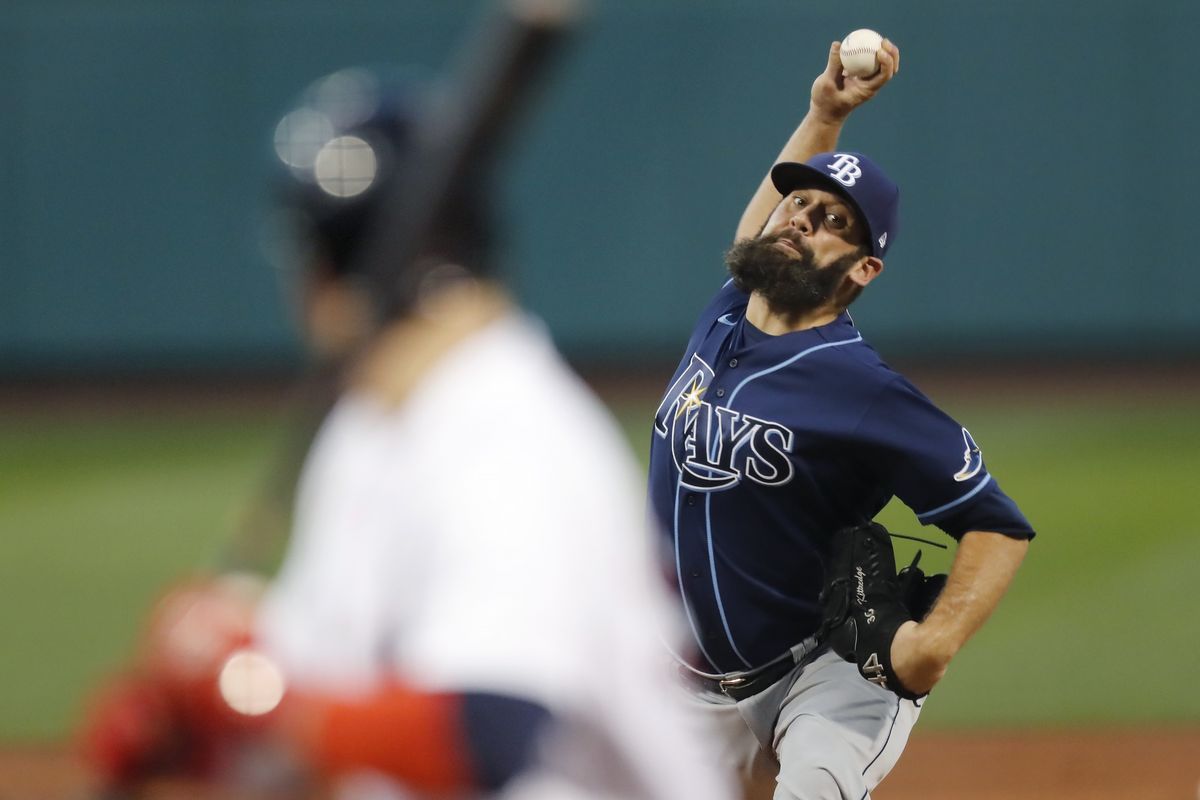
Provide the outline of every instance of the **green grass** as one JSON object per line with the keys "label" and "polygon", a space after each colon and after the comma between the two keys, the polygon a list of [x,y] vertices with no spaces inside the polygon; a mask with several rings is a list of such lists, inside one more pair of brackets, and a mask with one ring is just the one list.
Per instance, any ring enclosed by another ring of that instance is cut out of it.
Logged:
{"label": "green grass", "polygon": [[[1200,720],[1200,697],[1189,673],[1200,660],[1200,632],[1194,590],[1200,557],[1200,527],[1194,512],[1200,477],[1200,425],[1187,405],[1084,408],[1002,408],[962,400],[950,409],[979,439],[991,469],[1041,532],[1021,573],[997,614],[960,655],[929,703],[923,727],[1195,722]],[[56,738],[69,730],[87,686],[127,653],[149,601],[170,577],[213,560],[267,467],[278,425],[268,413],[199,412],[74,418],[27,415],[0,420],[0,627],[6,638],[0,653],[0,740]],[[653,401],[614,409],[644,458]],[[888,507],[881,519],[893,529],[921,533],[904,507]],[[927,549],[924,566],[945,568],[952,554]]]}
{"label": "green grass", "polygon": [[79,420],[42,415],[0,423],[0,620],[6,643],[0,651],[0,739],[39,739],[59,736],[71,725],[86,687],[128,652],[149,603],[169,578],[213,561],[266,464],[276,423],[263,414],[178,414]]}
{"label": "green grass", "polygon": [[[1200,661],[1200,622],[1196,615],[1196,568],[1200,563],[1200,524],[1195,517],[1197,485],[1200,480],[1200,431],[1195,408],[1185,405],[1170,407],[1071,408],[965,412],[993,471],[1009,494],[1017,499],[1039,532],[1012,589],[990,622],[958,657],[927,710],[929,723],[944,725],[1102,724],[1200,721],[1200,695],[1187,677]],[[912,518],[906,509],[888,507],[884,523],[900,526]]]}
{"label": "green grass", "polygon": [[[970,427],[982,447],[990,471],[1021,506],[1039,533],[1017,578],[995,615],[958,656],[924,712],[922,727],[1200,723],[1200,695],[1189,677],[1200,660],[1200,622],[1196,592],[1200,562],[1200,410],[1184,401],[1155,406],[1108,402],[1092,408],[1069,406],[998,408],[986,402],[959,400],[947,409]],[[895,501],[879,517],[890,529],[952,544],[937,528],[922,528],[907,508]],[[644,459],[649,439],[648,410],[631,406],[615,410]],[[948,569],[953,552],[923,547],[926,571]],[[919,545],[897,542],[897,559],[908,560]]]}

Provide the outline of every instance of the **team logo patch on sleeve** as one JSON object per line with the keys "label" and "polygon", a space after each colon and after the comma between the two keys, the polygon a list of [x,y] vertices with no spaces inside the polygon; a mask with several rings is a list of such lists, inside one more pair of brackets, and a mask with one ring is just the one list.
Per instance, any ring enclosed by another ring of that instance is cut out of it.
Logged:
{"label": "team logo patch on sleeve", "polygon": [[964,444],[964,467],[954,475],[954,481],[963,482],[977,475],[983,467],[983,460],[981,451],[968,430],[964,427],[962,433]]}

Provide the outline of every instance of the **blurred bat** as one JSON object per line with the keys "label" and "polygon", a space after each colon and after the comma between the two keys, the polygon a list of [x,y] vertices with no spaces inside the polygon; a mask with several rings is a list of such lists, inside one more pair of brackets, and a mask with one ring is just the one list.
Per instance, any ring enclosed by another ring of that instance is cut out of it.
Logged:
{"label": "blurred bat", "polygon": [[444,217],[457,192],[494,166],[496,157],[549,68],[568,33],[579,18],[581,6],[576,0],[509,0],[461,49],[458,67],[449,92],[419,119],[415,139],[415,171],[411,178],[394,185],[359,255],[361,274],[370,274],[381,288],[377,309],[381,320],[390,319],[410,305],[423,275],[414,263]]}

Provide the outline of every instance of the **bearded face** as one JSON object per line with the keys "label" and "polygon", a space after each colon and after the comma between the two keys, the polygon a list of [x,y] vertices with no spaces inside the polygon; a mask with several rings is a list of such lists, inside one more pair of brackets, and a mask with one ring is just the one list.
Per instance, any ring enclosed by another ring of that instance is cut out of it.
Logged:
{"label": "bearded face", "polygon": [[738,241],[726,254],[725,260],[736,286],[747,293],[758,292],[766,301],[771,311],[789,317],[802,316],[832,302],[849,270],[864,256],[860,251],[846,254],[825,265],[818,265],[810,247],[802,240],[779,234]]}

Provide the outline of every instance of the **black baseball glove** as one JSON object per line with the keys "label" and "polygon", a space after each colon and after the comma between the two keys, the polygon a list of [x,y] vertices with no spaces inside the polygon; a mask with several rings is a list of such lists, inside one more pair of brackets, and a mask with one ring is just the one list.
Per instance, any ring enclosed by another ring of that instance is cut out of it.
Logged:
{"label": "black baseball glove", "polygon": [[826,565],[825,584],[820,596],[823,607],[823,619],[818,637],[846,660],[855,663],[864,678],[907,699],[917,699],[921,697],[903,686],[892,668],[891,645],[898,629],[906,621],[924,619],[944,585],[946,576],[942,574],[927,576],[918,566],[920,551],[909,566],[897,573],[893,548],[888,531],[882,525],[873,522],[840,531],[834,536],[830,559]]}

